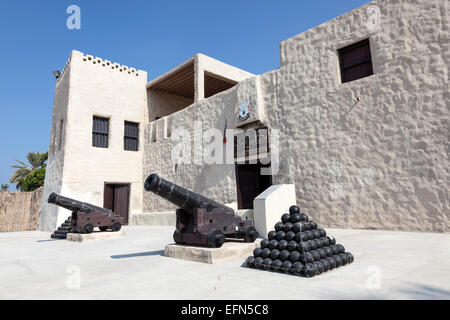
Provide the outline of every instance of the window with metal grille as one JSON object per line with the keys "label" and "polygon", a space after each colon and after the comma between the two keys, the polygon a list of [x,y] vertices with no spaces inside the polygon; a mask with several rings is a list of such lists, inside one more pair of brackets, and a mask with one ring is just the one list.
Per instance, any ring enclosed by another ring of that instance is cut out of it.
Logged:
{"label": "window with metal grille", "polygon": [[125,121],[124,136],[124,150],[134,151],[138,151],[139,137],[139,125],[140,124],[131,122]]}
{"label": "window with metal grille", "polygon": [[342,83],[353,81],[362,78],[372,75],[373,73],[370,45],[369,39],[366,39],[359,42],[346,47],[342,48],[338,50],[341,74],[341,79]]}
{"label": "window with metal grille", "polygon": [[95,116],[93,118],[93,124],[92,145],[95,147],[108,148],[108,144],[109,124],[109,119]]}

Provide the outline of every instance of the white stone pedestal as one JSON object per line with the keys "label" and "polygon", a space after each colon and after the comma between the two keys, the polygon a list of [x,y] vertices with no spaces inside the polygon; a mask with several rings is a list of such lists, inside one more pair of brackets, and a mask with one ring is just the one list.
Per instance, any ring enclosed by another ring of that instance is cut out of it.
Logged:
{"label": "white stone pedestal", "polygon": [[80,242],[90,241],[101,240],[116,238],[122,237],[126,235],[124,231],[111,232],[113,231],[106,231],[102,232],[98,231],[99,232],[93,232],[88,234],[74,233],[68,233],[67,236],[66,240]]}
{"label": "white stone pedestal", "polygon": [[167,257],[171,257],[181,259],[213,264],[219,262],[239,258],[245,258],[252,255],[254,249],[258,246],[261,239],[257,239],[255,242],[251,243],[232,241],[228,241],[223,244],[221,248],[212,248],[196,246],[183,245],[174,243],[166,246],[164,255]]}

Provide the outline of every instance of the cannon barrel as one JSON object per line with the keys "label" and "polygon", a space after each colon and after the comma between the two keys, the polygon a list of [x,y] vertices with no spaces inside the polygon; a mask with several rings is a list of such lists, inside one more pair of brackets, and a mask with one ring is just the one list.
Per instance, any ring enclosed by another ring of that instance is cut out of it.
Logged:
{"label": "cannon barrel", "polygon": [[158,195],[181,208],[190,214],[194,214],[197,208],[204,208],[209,212],[216,208],[222,208],[225,212],[234,214],[234,210],[215,201],[186,189],[164,179],[155,174],[150,174],[147,178],[144,185],[145,190],[150,191]]}
{"label": "cannon barrel", "polygon": [[113,214],[112,211],[107,209],[83,202],[59,195],[53,192],[52,192],[48,199],[48,203],[51,203],[67,209],[74,212],[81,210],[87,213],[94,211],[97,211],[111,215]]}

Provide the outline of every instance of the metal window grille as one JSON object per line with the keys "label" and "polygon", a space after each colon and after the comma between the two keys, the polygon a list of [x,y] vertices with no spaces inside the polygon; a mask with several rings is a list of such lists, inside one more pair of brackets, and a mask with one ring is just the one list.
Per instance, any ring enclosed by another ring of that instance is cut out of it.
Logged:
{"label": "metal window grille", "polygon": [[124,150],[133,151],[138,151],[139,139],[139,125],[140,124],[131,122],[125,121],[124,136]]}
{"label": "metal window grille", "polygon": [[92,144],[94,147],[107,148],[108,148],[109,123],[109,119],[95,116],[93,118],[93,125]]}
{"label": "metal window grille", "polygon": [[366,39],[351,45],[338,50],[341,74],[341,79],[342,83],[353,81],[362,78],[372,75],[373,71],[369,39]]}

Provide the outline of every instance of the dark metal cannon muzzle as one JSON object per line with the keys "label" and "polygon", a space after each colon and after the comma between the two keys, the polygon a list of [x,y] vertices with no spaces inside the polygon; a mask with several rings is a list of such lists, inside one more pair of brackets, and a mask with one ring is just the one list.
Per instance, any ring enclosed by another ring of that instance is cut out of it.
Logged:
{"label": "dark metal cannon muzzle", "polygon": [[150,191],[183,209],[190,214],[194,214],[198,208],[202,208],[210,212],[214,209],[219,208],[224,210],[224,212],[235,214],[232,208],[223,205],[213,200],[179,186],[164,179],[155,174],[150,174],[147,178],[144,185],[145,190]]}
{"label": "dark metal cannon muzzle", "polygon": [[247,242],[252,242],[257,238],[258,234],[253,224],[253,220],[243,220],[235,214],[233,209],[201,195],[186,189],[161,178],[155,174],[150,174],[145,181],[144,185],[145,191],[150,191],[172,203],[180,207],[176,211],[176,230],[174,233],[174,239],[176,243],[199,245],[205,245],[213,247],[221,247],[226,238],[240,238]]}
{"label": "dark metal cannon muzzle", "polygon": [[87,203],[79,201],[66,197],[57,194],[52,192],[48,198],[48,202],[67,209],[74,212],[81,211],[88,213],[95,211],[103,213],[110,215],[113,215],[113,211],[100,207]]}

